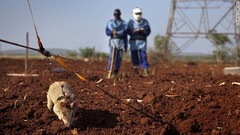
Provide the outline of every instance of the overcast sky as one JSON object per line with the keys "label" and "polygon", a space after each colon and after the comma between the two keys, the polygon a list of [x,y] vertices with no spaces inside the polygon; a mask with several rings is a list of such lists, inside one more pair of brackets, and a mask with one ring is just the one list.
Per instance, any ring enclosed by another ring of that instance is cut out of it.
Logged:
{"label": "overcast sky", "polygon": [[[157,34],[164,35],[166,32],[169,15],[171,0],[123,0],[119,1],[115,0],[30,0],[37,28],[42,42],[45,48],[60,48],[74,50],[78,50],[80,48],[91,47],[95,46],[97,51],[108,52],[108,42],[109,38],[105,34],[105,27],[108,20],[112,18],[114,9],[119,8],[122,12],[122,19],[127,21],[132,18],[132,9],[138,6],[138,7],[142,8],[143,17],[147,19],[151,26],[152,32],[148,39],[148,44],[149,48],[153,48],[153,39]],[[0,0],[0,39],[2,39],[22,44],[26,44],[26,32],[29,32],[30,47],[38,48],[36,37],[33,24],[27,2],[27,0]],[[183,50],[187,52],[208,53],[212,53],[212,46],[206,42],[198,42]],[[0,43],[1,47],[1,50],[19,49],[21,48],[13,46],[4,43]],[[198,47],[200,43],[202,47]]]}

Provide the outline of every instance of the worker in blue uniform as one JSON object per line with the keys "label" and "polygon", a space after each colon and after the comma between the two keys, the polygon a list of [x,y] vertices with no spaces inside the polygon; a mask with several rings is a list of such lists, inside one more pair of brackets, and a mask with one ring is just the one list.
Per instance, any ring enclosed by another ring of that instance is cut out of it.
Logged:
{"label": "worker in blue uniform", "polygon": [[147,38],[150,34],[151,33],[151,29],[148,21],[144,18],[142,18],[142,12],[141,8],[137,7],[133,9],[133,19],[130,19],[128,23],[128,27],[127,31],[130,36],[129,42],[130,46],[131,54],[131,58],[134,70],[138,75],[138,67],[140,64],[143,70],[143,75],[145,76],[149,75],[149,65],[147,57]]}
{"label": "worker in blue uniform", "polygon": [[121,65],[123,53],[123,51],[127,51],[128,41],[127,36],[127,22],[121,18],[121,13],[120,9],[115,9],[113,15],[114,15],[114,19],[110,19],[107,23],[106,29],[106,35],[110,37],[109,43],[110,51],[108,62],[108,66],[107,67],[108,71],[110,71],[112,61],[113,63],[113,71],[114,75],[117,75],[119,71]]}

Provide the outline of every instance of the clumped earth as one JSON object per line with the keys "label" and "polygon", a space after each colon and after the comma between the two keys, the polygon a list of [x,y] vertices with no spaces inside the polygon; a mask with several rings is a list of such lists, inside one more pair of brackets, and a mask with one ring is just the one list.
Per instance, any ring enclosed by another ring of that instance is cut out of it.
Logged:
{"label": "clumped earth", "polygon": [[[20,59],[0,58],[0,79],[1,83],[0,104],[0,134],[32,134],[36,135],[53,134],[65,135],[74,134],[87,134],[91,135],[100,134],[134,134],[151,135],[160,134],[164,135],[185,134],[240,134],[240,86],[236,84],[231,84],[234,82],[240,82],[240,77],[232,75],[223,75],[223,67],[233,65],[222,65],[211,63],[179,62],[151,65],[150,76],[144,77],[134,74],[132,67],[130,62],[124,61],[119,75],[113,78],[107,80],[106,61],[96,61],[92,60],[88,61],[78,60],[74,62],[66,61],[72,69],[89,80],[85,82],[80,80],[74,73],[64,70],[55,60],[51,59],[51,67],[46,59],[30,59],[28,62],[28,74],[37,74],[40,76],[34,77],[24,77],[8,76],[7,73],[24,73],[24,59]],[[48,88],[55,81],[66,81],[73,87],[78,97],[77,101],[78,109],[72,128],[65,128],[63,122],[59,120],[53,112],[48,111],[46,104],[47,99],[46,96]]]}

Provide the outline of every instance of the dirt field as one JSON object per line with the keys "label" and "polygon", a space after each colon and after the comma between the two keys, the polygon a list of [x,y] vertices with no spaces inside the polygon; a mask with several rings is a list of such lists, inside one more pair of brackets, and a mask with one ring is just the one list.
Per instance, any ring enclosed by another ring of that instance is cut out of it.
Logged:
{"label": "dirt field", "polygon": [[[57,68],[62,67],[52,59],[51,67],[46,59],[29,59],[29,73],[34,73],[40,75],[37,77],[19,77],[7,76],[7,73],[24,73],[24,59],[14,59],[2,58],[0,61],[0,76],[1,84],[0,103],[0,134],[32,134],[36,135],[53,134],[67,135],[72,134],[89,134],[87,135],[106,134],[128,134],[146,135],[167,134],[171,135],[178,134],[240,134],[240,86],[231,84],[234,82],[240,82],[240,76],[224,75],[223,70],[224,66],[234,66],[232,65],[222,65],[198,63],[188,62],[190,63],[177,62],[170,64],[151,65],[151,75],[144,77],[135,75],[129,62],[123,62],[120,75],[113,79],[107,80],[106,61],[95,61],[85,62],[80,60],[74,63],[70,62],[72,68],[90,81],[84,82],[79,80],[76,75],[70,72],[56,72]],[[74,127],[71,129],[65,128],[63,122],[59,120],[53,112],[48,111],[46,104],[47,100],[46,96],[49,85],[55,81],[62,81],[66,81],[73,87],[77,94],[78,109],[74,123]],[[102,82],[97,82],[102,78]]]}

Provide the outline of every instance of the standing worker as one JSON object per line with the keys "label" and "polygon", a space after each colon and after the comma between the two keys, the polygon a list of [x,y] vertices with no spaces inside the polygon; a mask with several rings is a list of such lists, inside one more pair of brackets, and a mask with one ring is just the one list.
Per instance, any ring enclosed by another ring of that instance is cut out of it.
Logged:
{"label": "standing worker", "polygon": [[139,74],[138,73],[138,65],[142,64],[141,65],[141,66],[143,69],[143,76],[147,76],[149,73],[149,69],[148,71],[149,65],[147,58],[147,51],[146,53],[147,47],[147,37],[150,35],[151,31],[150,25],[146,19],[142,18],[142,12],[141,8],[137,7],[133,9],[133,18],[135,19],[130,19],[128,23],[128,33],[130,36],[129,45],[130,43],[131,57],[133,66],[135,73]]}
{"label": "standing worker", "polygon": [[110,38],[109,43],[110,51],[107,68],[109,72],[109,75],[111,75],[113,69],[113,74],[116,75],[118,74],[121,64],[123,54],[123,50],[127,51],[127,46],[128,42],[127,35],[127,22],[122,19],[121,18],[121,13],[120,9],[115,9],[113,15],[114,15],[114,19],[112,19],[107,22],[106,31],[106,35],[111,37]]}

